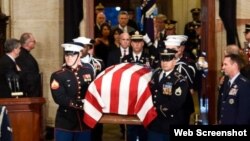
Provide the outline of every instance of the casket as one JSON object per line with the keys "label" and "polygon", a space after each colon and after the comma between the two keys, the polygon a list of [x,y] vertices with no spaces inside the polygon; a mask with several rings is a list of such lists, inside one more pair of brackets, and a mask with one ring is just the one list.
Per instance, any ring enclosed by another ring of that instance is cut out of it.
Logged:
{"label": "casket", "polygon": [[88,90],[85,97],[84,104],[84,111],[85,109],[84,117],[84,121],[88,126],[93,128],[96,124],[98,122],[106,123],[110,122],[122,124],[142,124],[146,127],[157,115],[153,105],[152,98],[149,86],[150,81],[152,76],[152,72],[150,68],[140,65],[128,63],[120,63],[122,64],[115,65],[108,68],[99,74],[95,80],[89,85]]}

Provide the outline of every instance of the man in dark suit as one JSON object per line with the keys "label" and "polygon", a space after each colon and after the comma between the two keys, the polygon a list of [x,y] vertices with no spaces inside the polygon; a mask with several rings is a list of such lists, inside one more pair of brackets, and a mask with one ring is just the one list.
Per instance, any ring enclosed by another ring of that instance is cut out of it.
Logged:
{"label": "man in dark suit", "polygon": [[19,72],[21,71],[19,67],[16,64],[15,59],[19,56],[21,45],[19,40],[15,39],[7,39],[4,45],[4,49],[5,53],[0,59],[0,97],[3,98],[8,98],[12,97],[11,95],[11,91],[12,92],[20,91],[21,89],[19,86]]}
{"label": "man in dark suit", "polygon": [[106,22],[106,17],[104,13],[102,12],[101,12],[97,14],[96,17],[96,22],[94,26],[94,37],[96,38],[101,36],[102,35],[101,32],[101,25]]}
{"label": "man in dark suit", "polygon": [[155,18],[154,24],[155,28],[156,32],[155,30],[154,45],[156,49],[157,47],[159,53],[162,49],[164,49],[165,48],[164,41],[165,40],[167,35],[166,32],[165,23],[167,19],[166,15],[160,14],[158,14]]}
{"label": "man in dark suit", "polygon": [[131,40],[130,39],[130,35],[126,32],[120,34],[120,47],[115,49],[110,52],[108,56],[107,67],[121,63],[123,57],[127,55],[128,55],[131,50],[130,48],[130,44]]}
{"label": "man in dark suit", "polygon": [[250,111],[249,113],[250,105],[250,92],[249,94],[250,88],[250,83],[240,72],[240,68],[241,68],[243,64],[243,60],[242,59],[239,55],[235,54],[229,54],[224,57],[222,69],[224,72],[227,77],[228,75],[228,79],[225,79],[219,92],[220,92],[218,100],[218,124],[225,124],[236,125],[236,124],[240,125],[244,124],[246,125],[250,125]]}
{"label": "man in dark suit", "polygon": [[24,95],[30,97],[35,97],[42,96],[41,91],[41,81],[38,63],[37,62],[30,52],[35,48],[36,42],[35,38],[34,37],[31,33],[23,33],[20,38],[21,46],[22,44],[21,51],[19,57],[17,57],[16,61],[19,66],[20,66],[21,70],[22,70],[20,74],[22,87],[23,87]]}
{"label": "man in dark suit", "polygon": [[131,33],[135,31],[135,29],[133,28],[134,27],[128,26],[129,19],[129,15],[127,11],[120,11],[118,15],[118,25],[117,25],[113,27],[112,26],[112,30],[117,29],[115,28],[119,28],[124,32]]}

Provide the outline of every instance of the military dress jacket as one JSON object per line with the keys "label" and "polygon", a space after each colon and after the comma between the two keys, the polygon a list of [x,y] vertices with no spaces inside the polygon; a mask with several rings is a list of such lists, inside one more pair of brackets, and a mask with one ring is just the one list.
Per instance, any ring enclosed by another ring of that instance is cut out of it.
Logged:
{"label": "military dress jacket", "polygon": [[79,66],[75,69],[65,66],[60,70],[55,72],[51,75],[50,82],[52,95],[55,102],[55,103],[59,105],[56,116],[55,124],[55,128],[58,128],[66,130],[75,131],[83,131],[84,129],[88,129],[86,125],[83,122],[83,104],[82,100],[84,99],[85,95],[86,92],[89,85],[93,80],[93,70],[87,67],[81,66]]}
{"label": "military dress jacket", "polygon": [[159,80],[162,72],[162,69],[158,69],[153,75],[151,80],[150,83],[150,89],[152,94],[154,107],[155,107],[158,114],[157,118],[151,122],[151,124],[147,127],[151,130],[161,133],[168,133],[169,131],[169,126],[175,124],[183,124],[185,123],[184,110],[184,104],[189,90],[188,89],[188,83],[187,81],[181,74],[174,70],[168,75],[164,77]]}
{"label": "military dress jacket", "polygon": [[221,88],[220,93],[218,100],[218,106],[219,113],[218,118],[219,124],[245,124],[250,125],[250,83],[244,76],[240,74],[231,85],[231,86],[228,85],[229,81],[229,79],[225,79],[225,80]]}
{"label": "military dress jacket", "polygon": [[135,63],[139,64],[144,65],[153,69],[157,68],[159,65],[159,61],[156,56],[148,54],[149,53],[142,52],[141,56],[139,57],[137,63],[135,60],[137,59],[135,58],[134,57],[132,52],[130,52],[130,53],[122,58],[122,62],[127,63]]}
{"label": "military dress jacket", "polygon": [[106,68],[105,67],[104,63],[102,59],[96,58],[89,54],[87,55],[81,59],[81,61],[83,64],[84,66],[84,64],[88,66],[92,69],[93,69],[94,73],[94,78],[102,71]]}
{"label": "military dress jacket", "polygon": [[194,104],[193,99],[191,94],[190,89],[194,89],[195,74],[196,72],[195,73],[195,68],[194,68],[183,58],[181,58],[181,59],[177,61],[175,68],[175,70],[179,72],[183,76],[187,79],[189,87],[188,95],[187,96],[187,100],[185,102],[185,106],[186,110],[185,111],[187,115],[186,114],[187,118],[187,122],[189,122],[190,113],[191,115],[194,111]]}

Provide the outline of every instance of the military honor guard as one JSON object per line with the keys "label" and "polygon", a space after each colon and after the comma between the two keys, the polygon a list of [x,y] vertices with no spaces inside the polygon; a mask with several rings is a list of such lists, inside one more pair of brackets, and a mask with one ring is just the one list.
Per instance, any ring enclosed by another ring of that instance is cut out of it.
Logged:
{"label": "military honor guard", "polygon": [[98,75],[103,69],[104,71],[104,65],[103,60],[95,57],[89,53],[88,54],[89,49],[91,49],[92,48],[95,41],[89,38],[83,37],[79,37],[72,40],[76,43],[79,43],[83,44],[83,49],[81,51],[82,55],[81,58],[81,62],[87,64],[89,64],[94,71],[94,76]]}
{"label": "military honor guard", "polygon": [[150,88],[153,96],[153,103],[158,115],[156,119],[152,121],[148,127],[148,141],[169,141],[169,126],[176,124],[185,124],[185,101],[188,94],[189,89],[188,87],[188,83],[184,76],[180,74],[177,70],[174,69],[176,64],[176,59],[175,55],[176,51],[171,49],[164,49],[160,54],[161,68],[156,70],[153,74],[152,78],[150,82]]}
{"label": "military honor guard", "polygon": [[250,92],[249,94],[250,88],[250,83],[240,72],[240,68],[242,67],[243,61],[241,57],[239,55],[235,54],[229,54],[224,57],[222,69],[225,74],[227,77],[227,79],[225,78],[221,88],[220,88],[218,100],[218,124],[226,125],[250,125],[250,111],[249,113],[250,105]]}
{"label": "military honor guard", "polygon": [[55,141],[90,141],[91,139],[90,134],[91,134],[90,130],[83,121],[83,116],[84,112],[83,107],[85,94],[89,85],[93,81],[94,75],[93,70],[87,67],[83,66],[80,60],[83,44],[79,43],[66,43],[61,45],[64,49],[64,53],[65,65],[59,70],[55,72],[51,75],[50,82],[50,87],[53,99],[58,106],[55,123]]}
{"label": "military honor guard", "polygon": [[131,43],[132,51],[127,55],[122,58],[122,62],[126,62],[139,64],[144,65],[153,69],[157,68],[158,66],[159,61],[157,56],[153,54],[152,54],[147,50],[144,48],[144,44],[143,35],[142,35],[137,31],[132,35],[131,39]]}
{"label": "military honor guard", "polygon": [[[83,49],[81,51],[82,54],[81,58],[81,62],[85,65],[89,66],[94,72],[94,78],[102,71],[104,70],[104,64],[102,59],[96,58],[92,55],[89,52],[88,54],[89,49],[91,49],[92,48],[95,41],[89,38],[83,37],[79,37],[72,40],[76,43],[80,43],[83,44]],[[103,125],[99,123],[93,128],[91,135],[91,140],[94,141],[99,140],[97,141],[102,141]]]}
{"label": "military honor guard", "polygon": [[168,20],[165,21],[165,25],[166,33],[167,37],[169,35],[175,35],[176,33],[176,25],[177,21],[168,19]]}
{"label": "military honor guard", "polygon": [[189,84],[189,89],[186,101],[185,100],[185,105],[186,111],[185,109],[186,115],[185,113],[186,124],[189,124],[190,122],[190,117],[191,115],[194,111],[194,104],[192,96],[194,93],[194,86],[196,70],[195,65],[193,65],[187,61],[187,60],[184,56],[185,42],[186,42],[188,37],[184,35],[169,35],[166,40],[165,43],[166,48],[174,50],[178,52],[175,54],[176,60],[175,70],[176,70],[186,78]]}
{"label": "military honor guard", "polygon": [[244,46],[244,53],[247,55],[249,63],[250,61],[250,24],[246,24],[245,27],[244,35],[245,39]]}
{"label": "military honor guard", "polygon": [[190,10],[190,11],[192,15],[192,21],[188,22],[185,26],[184,33],[186,35],[190,38],[193,36],[195,31],[194,30],[192,26],[192,24],[198,21],[200,21],[200,15],[201,9],[199,8],[194,8]]}

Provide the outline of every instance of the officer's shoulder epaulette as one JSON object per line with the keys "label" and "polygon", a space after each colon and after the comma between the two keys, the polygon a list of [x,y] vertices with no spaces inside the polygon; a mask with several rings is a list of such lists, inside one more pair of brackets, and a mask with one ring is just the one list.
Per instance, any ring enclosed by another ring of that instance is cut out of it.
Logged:
{"label": "officer's shoulder epaulette", "polygon": [[62,68],[54,72],[54,74],[56,74],[61,73],[65,71],[65,68],[63,66]]}
{"label": "officer's shoulder epaulette", "polygon": [[157,68],[152,70],[152,75],[157,74],[159,74],[161,72],[161,68],[159,67]]}
{"label": "officer's shoulder epaulette", "polygon": [[244,77],[240,77],[240,80],[244,81],[242,82],[247,82],[247,79]]}

